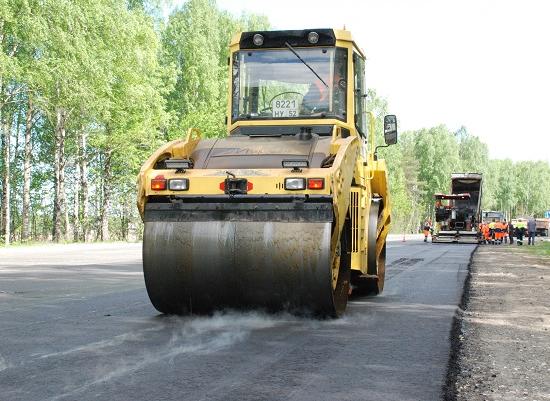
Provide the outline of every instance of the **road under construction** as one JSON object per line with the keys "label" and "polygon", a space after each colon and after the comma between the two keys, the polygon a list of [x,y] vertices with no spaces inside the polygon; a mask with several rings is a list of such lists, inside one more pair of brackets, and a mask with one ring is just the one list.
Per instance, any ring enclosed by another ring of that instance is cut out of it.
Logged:
{"label": "road under construction", "polygon": [[228,311],[210,316],[166,316],[157,312],[149,301],[144,284],[141,259],[141,244],[81,244],[38,247],[30,254],[23,248],[0,249],[0,336],[0,399],[10,400],[175,399],[241,400],[246,399],[285,400],[438,400],[442,399],[451,347],[450,339],[455,313],[461,297],[468,264],[474,245],[443,244],[436,246],[424,243],[419,236],[408,237],[404,243],[400,236],[387,243],[386,288],[380,296],[351,296],[345,315],[339,319],[322,320],[283,313],[267,314],[260,312]]}

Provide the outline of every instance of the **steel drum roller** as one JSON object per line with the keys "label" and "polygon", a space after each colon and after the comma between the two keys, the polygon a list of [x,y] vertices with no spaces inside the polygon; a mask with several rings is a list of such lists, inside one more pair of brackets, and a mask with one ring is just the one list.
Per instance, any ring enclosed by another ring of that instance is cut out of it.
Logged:
{"label": "steel drum roller", "polygon": [[153,304],[160,312],[177,314],[196,313],[207,313],[224,308],[264,308],[271,311],[284,309],[295,313],[308,312],[324,315],[337,315],[339,310],[338,292],[346,291],[348,282],[344,274],[333,290],[330,246],[332,222],[332,212],[330,203],[319,207],[293,204],[251,206],[253,210],[233,205],[218,206],[213,209],[204,205],[183,205],[183,210],[156,210],[153,203],[151,213],[146,213],[143,252],[144,273],[147,290]]}

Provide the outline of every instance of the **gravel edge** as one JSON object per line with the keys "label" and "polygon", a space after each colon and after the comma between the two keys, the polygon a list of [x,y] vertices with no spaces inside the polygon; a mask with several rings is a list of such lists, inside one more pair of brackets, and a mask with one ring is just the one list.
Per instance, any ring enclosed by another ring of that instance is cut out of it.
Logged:
{"label": "gravel edge", "polygon": [[471,273],[472,265],[474,256],[478,249],[477,245],[470,255],[467,267],[467,275],[464,282],[463,292],[461,298],[454,315],[450,335],[450,351],[445,382],[442,389],[443,401],[457,401],[457,396],[456,385],[459,372],[460,372],[459,357],[462,348],[463,328],[463,323],[464,311],[468,309],[470,295],[472,274]]}

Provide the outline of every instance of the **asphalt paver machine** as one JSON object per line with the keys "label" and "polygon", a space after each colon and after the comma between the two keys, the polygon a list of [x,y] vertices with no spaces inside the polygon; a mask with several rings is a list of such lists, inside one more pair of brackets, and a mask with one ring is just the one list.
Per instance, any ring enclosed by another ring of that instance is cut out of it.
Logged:
{"label": "asphalt paver machine", "polygon": [[435,212],[435,229],[432,238],[432,242],[437,243],[479,243],[481,239],[480,225],[481,217],[482,175],[477,173],[454,173],[451,177],[451,194],[443,194],[439,193],[434,195],[435,201],[434,214]]}

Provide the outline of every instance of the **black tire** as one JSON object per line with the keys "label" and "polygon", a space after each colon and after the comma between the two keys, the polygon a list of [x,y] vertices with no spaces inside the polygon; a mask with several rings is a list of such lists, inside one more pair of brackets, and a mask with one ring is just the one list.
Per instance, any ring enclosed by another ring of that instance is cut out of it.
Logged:
{"label": "black tire", "polygon": [[359,296],[366,295],[378,295],[383,291],[385,279],[386,243],[382,247],[377,255],[377,229],[382,208],[381,199],[376,199],[372,201],[369,215],[368,242],[367,272],[370,277],[365,278],[356,273],[353,278],[354,294]]}
{"label": "black tire", "polygon": [[377,278],[370,278],[366,279],[365,286],[365,290],[368,295],[379,295],[383,291],[385,280],[385,272],[386,250],[386,244],[384,244],[382,250],[378,256],[377,269]]}
{"label": "black tire", "polygon": [[340,242],[341,250],[339,271],[336,286],[333,292],[334,313],[332,313],[332,317],[340,317],[345,311],[348,301],[351,277],[351,245],[349,219],[342,230]]}

